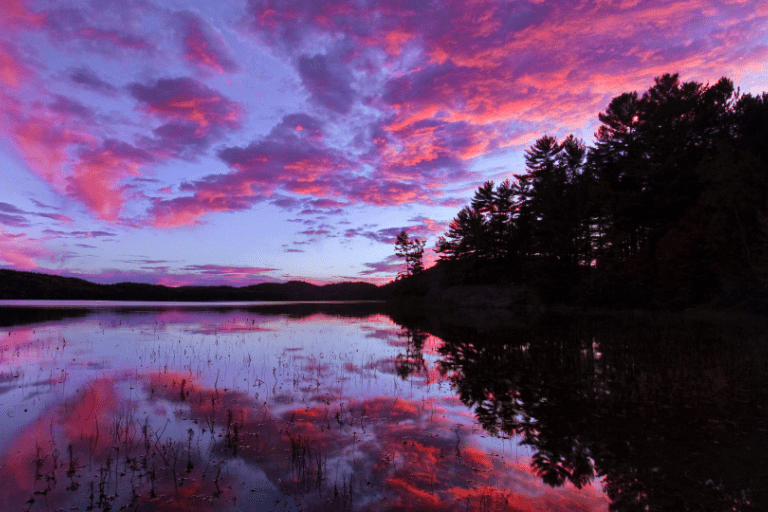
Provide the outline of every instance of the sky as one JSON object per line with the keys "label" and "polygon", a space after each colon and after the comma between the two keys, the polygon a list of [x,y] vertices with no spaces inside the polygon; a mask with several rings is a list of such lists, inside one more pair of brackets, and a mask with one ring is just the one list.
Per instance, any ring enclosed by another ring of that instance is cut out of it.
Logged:
{"label": "sky", "polygon": [[[362,0],[328,1],[240,0],[223,2],[164,0],[1,1],[0,12],[0,268],[74,276],[101,283],[132,281],[176,286],[190,284],[243,286],[262,282],[300,279],[319,284],[342,281],[389,282],[404,265],[394,256],[395,235],[404,229],[431,247],[453,217],[485,180],[503,181],[524,170],[524,151],[544,134],[562,138],[571,133],[591,144],[598,116],[619,93],[647,90],[663,73],[679,73],[681,79],[713,84],[724,75],[745,93],[768,91],[768,3],[761,0],[556,0]],[[428,264],[436,258],[430,248],[425,256]]]}

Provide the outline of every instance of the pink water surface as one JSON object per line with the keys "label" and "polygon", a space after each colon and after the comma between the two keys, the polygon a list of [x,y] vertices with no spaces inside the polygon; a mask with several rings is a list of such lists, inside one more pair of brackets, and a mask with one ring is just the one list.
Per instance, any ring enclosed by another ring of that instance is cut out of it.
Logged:
{"label": "pink water surface", "polygon": [[301,316],[258,312],[246,309],[181,306],[152,307],[138,304],[117,308],[102,304],[82,316],[3,329],[0,341],[0,509],[5,510],[166,510],[444,510],[595,511],[609,508],[597,482],[578,490],[570,485],[554,488],[542,484],[531,468],[531,452],[513,440],[488,436],[458,398],[436,363],[441,339],[429,335],[423,349],[423,358],[408,376],[397,375],[408,351],[408,333],[384,314],[348,318],[319,313]]}

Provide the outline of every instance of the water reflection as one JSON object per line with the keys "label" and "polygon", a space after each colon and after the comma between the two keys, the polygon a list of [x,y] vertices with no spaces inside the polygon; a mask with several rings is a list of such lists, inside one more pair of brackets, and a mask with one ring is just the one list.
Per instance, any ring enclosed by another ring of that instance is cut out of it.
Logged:
{"label": "water reflection", "polygon": [[768,510],[768,472],[765,465],[768,442],[766,426],[766,364],[765,325],[753,319],[732,323],[659,319],[592,321],[569,316],[552,316],[483,333],[433,318],[395,318],[415,332],[434,332],[444,339],[439,364],[463,403],[471,408],[486,431],[495,435],[513,436],[534,450],[531,465],[544,482],[556,486],[569,482],[579,488],[599,477],[611,502],[611,510]]}
{"label": "water reflection", "polygon": [[0,510],[569,510],[740,510],[765,504],[765,467],[764,348],[751,342],[760,330],[742,328],[736,342],[726,327],[643,323],[635,325],[570,318],[530,319],[493,328],[460,327],[437,318],[391,318],[377,305],[302,305],[283,310],[276,306],[231,305],[226,307],[117,305],[86,309],[74,316],[37,315],[37,323],[19,322],[2,330],[0,349]]}
{"label": "water reflection", "polygon": [[18,325],[40,323],[48,321],[61,321],[68,318],[80,318],[86,316],[90,311],[86,308],[46,308],[27,306],[19,306],[17,307],[0,307],[0,327],[8,327]]}

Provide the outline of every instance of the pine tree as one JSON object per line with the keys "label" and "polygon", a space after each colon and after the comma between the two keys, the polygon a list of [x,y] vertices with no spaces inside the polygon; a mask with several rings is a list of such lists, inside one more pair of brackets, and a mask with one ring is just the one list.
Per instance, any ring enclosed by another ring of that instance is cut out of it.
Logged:
{"label": "pine tree", "polygon": [[398,274],[398,279],[408,276],[416,274],[424,270],[423,263],[423,254],[426,241],[418,239],[410,239],[407,231],[403,230],[396,236],[395,249],[396,256],[404,259],[405,269]]}

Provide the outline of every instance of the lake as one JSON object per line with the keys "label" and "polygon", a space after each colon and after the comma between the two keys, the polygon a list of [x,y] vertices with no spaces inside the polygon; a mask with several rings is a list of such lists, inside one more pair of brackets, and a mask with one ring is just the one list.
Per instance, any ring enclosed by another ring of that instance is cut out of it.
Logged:
{"label": "lake", "polygon": [[227,511],[320,510],[508,510],[520,511],[767,510],[768,500],[768,328],[755,318],[719,319],[656,315],[617,316],[456,314],[436,315],[390,312],[380,303],[262,303],[192,304],[53,302],[0,303],[0,510],[204,510]]}

